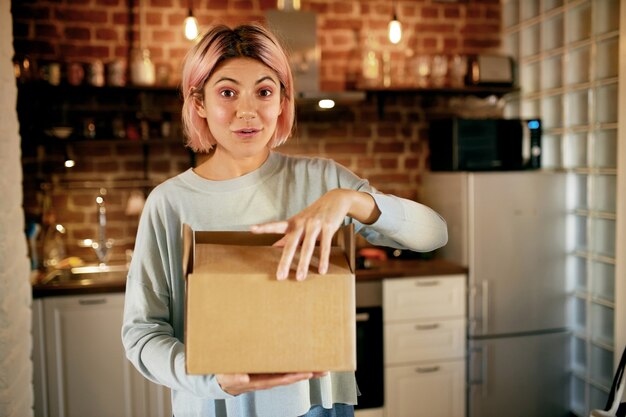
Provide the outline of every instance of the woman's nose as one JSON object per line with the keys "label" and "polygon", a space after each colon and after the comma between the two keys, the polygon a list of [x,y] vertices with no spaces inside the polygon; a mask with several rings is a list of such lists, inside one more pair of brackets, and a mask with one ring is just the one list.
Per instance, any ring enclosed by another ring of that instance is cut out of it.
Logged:
{"label": "woman's nose", "polygon": [[241,98],[238,103],[237,110],[237,117],[240,119],[248,120],[252,119],[256,117],[256,110],[254,100],[244,94]]}
{"label": "woman's nose", "polygon": [[255,118],[256,118],[256,112],[252,110],[238,110],[237,115],[238,118],[240,119],[247,120],[251,120]]}

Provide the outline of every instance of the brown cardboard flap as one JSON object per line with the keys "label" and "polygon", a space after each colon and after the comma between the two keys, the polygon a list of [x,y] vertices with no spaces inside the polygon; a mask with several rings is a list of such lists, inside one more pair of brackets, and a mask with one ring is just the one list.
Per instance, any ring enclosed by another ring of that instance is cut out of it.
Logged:
{"label": "brown cardboard flap", "polygon": [[[195,274],[205,273],[218,274],[253,274],[266,273],[274,280],[278,265],[282,256],[283,247],[261,246],[225,245],[217,244],[196,244],[196,261],[193,270]],[[340,274],[351,274],[352,272],[344,254],[343,249],[335,246],[331,251],[327,275]],[[319,263],[319,247],[314,250],[308,272],[309,276],[317,274]],[[291,267],[290,278],[294,278],[294,274],[300,258],[300,253],[296,252]]]}

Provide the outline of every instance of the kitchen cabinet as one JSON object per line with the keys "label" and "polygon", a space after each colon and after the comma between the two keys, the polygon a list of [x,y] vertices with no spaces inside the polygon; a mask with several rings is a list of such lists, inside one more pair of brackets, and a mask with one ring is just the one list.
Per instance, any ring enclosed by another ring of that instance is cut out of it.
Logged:
{"label": "kitchen cabinet", "polygon": [[385,416],[390,417],[463,417],[465,413],[465,390],[466,304],[466,277],[463,273],[454,275],[396,279],[384,279],[383,285],[384,354],[385,368]]}
{"label": "kitchen cabinet", "polygon": [[[127,417],[158,417],[171,415],[169,390],[151,383],[138,373],[126,358],[121,341],[121,330],[124,301],[124,293],[100,294],[51,297],[36,300],[33,328],[37,332],[34,339],[34,357],[40,358],[35,375],[36,416],[53,417],[61,416],[70,417],[96,416]],[[45,340],[45,348],[38,344]]]}

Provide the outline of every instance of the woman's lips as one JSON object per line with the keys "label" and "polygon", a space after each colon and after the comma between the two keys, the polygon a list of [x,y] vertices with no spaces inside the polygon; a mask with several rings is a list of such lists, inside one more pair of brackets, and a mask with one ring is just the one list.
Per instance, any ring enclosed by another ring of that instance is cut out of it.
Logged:
{"label": "woman's lips", "polygon": [[235,134],[240,137],[247,138],[252,137],[258,133],[261,129],[253,128],[242,128],[244,129],[239,129],[234,131]]}

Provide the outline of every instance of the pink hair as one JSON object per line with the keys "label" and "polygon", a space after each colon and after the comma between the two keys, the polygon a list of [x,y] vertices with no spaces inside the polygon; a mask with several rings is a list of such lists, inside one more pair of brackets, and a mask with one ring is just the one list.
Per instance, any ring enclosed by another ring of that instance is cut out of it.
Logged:
{"label": "pink hair", "polygon": [[182,91],[183,97],[182,120],[184,133],[186,137],[186,146],[196,152],[209,152],[217,142],[211,134],[205,119],[198,115],[193,102],[198,99],[202,100],[204,85],[220,63],[232,58],[242,57],[256,59],[275,71],[281,85],[282,111],[277,120],[276,130],[268,145],[273,148],[285,142],[292,133],[295,115],[295,108],[293,86],[293,79],[286,53],[275,36],[268,30],[257,24],[239,25],[232,29],[224,25],[212,27],[187,54],[184,60],[182,76]]}

